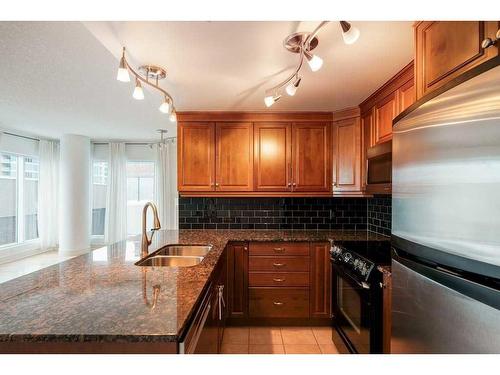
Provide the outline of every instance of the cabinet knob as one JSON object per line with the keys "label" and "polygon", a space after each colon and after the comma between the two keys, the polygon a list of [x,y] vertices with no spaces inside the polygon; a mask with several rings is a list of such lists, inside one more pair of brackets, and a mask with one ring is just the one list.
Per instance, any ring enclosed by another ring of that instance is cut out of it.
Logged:
{"label": "cabinet knob", "polygon": [[273,266],[279,268],[285,266],[285,264],[283,263],[273,263]]}
{"label": "cabinet knob", "polygon": [[497,40],[493,40],[490,38],[486,38],[482,41],[481,46],[484,49],[486,49],[496,44]]}
{"label": "cabinet knob", "polygon": [[294,181],[292,185],[293,186],[294,186],[295,188],[296,184]]}
{"label": "cabinet knob", "polygon": [[272,303],[276,306],[282,306],[283,304],[283,302],[279,302],[275,301]]}
{"label": "cabinet knob", "polygon": [[287,186],[289,187],[293,184],[291,182],[288,182]]}
{"label": "cabinet knob", "polygon": [[218,187],[219,187],[219,183],[215,183],[215,186]]}
{"label": "cabinet knob", "polygon": [[496,34],[494,39],[490,38],[489,37],[484,39],[481,44],[481,47],[484,49],[488,48],[496,44],[497,44],[500,39],[500,29],[499,29]]}

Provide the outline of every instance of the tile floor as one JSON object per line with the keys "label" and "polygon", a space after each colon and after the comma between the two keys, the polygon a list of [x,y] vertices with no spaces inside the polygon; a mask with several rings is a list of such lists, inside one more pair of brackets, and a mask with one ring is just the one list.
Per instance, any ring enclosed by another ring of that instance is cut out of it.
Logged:
{"label": "tile floor", "polygon": [[223,354],[339,354],[332,340],[330,327],[227,327],[224,332],[222,351]]}

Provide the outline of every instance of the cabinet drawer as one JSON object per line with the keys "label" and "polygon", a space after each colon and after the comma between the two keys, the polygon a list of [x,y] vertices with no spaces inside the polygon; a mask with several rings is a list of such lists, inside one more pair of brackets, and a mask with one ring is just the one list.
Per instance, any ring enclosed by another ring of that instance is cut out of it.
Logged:
{"label": "cabinet drawer", "polygon": [[249,256],[249,271],[252,272],[266,271],[289,272],[309,272],[309,257],[298,257],[276,256],[263,256],[255,257]]}
{"label": "cabinet drawer", "polygon": [[290,288],[249,288],[249,317],[256,317],[294,318],[298,317],[305,318],[309,317],[309,293],[308,289]]}
{"label": "cabinet drawer", "polygon": [[305,287],[309,286],[309,272],[249,272],[249,287],[274,287],[278,286],[287,287]]}
{"label": "cabinet drawer", "polygon": [[267,255],[272,256],[309,256],[309,243],[278,242],[251,242],[249,248],[249,256],[265,256]]}

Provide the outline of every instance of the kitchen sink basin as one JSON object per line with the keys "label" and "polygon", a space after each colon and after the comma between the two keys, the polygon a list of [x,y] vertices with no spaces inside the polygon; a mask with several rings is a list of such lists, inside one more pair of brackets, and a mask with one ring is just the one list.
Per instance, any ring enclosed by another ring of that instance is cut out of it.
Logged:
{"label": "kitchen sink basin", "polygon": [[204,257],[212,249],[212,245],[168,245],[152,253],[152,255],[175,256],[185,256]]}
{"label": "kitchen sink basin", "polygon": [[189,267],[194,266],[200,264],[204,257],[200,256],[166,256],[158,255],[144,258],[136,263],[137,266],[162,267]]}
{"label": "kitchen sink basin", "polygon": [[212,248],[212,245],[168,245],[161,248],[135,263],[138,266],[161,267],[189,267],[197,265],[200,263]]}

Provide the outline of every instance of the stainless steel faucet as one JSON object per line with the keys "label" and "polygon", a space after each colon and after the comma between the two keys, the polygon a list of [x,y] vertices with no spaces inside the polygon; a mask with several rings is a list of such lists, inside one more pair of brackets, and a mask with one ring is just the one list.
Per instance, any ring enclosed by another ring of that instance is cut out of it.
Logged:
{"label": "stainless steel faucet", "polygon": [[[152,202],[147,202],[143,208],[142,219],[142,234],[141,253],[142,257],[147,256],[149,251],[148,250],[150,244],[151,246],[154,231],[159,230],[161,227],[159,219],[156,205]],[[151,230],[152,232],[150,239],[147,234],[146,223],[148,207],[152,207],[154,218],[154,225]]]}

